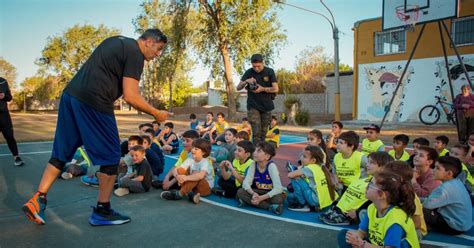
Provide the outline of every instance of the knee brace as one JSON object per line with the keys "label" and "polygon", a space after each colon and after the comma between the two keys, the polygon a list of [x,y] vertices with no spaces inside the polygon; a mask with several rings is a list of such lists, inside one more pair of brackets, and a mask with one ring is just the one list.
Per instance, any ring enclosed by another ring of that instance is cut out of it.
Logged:
{"label": "knee brace", "polygon": [[116,164],[114,165],[106,165],[100,166],[100,172],[106,174],[110,176],[114,176],[118,174],[118,165]]}
{"label": "knee brace", "polygon": [[59,160],[59,159],[52,157],[51,157],[49,161],[49,164],[53,165],[56,168],[61,171],[65,166],[66,163],[62,161]]}

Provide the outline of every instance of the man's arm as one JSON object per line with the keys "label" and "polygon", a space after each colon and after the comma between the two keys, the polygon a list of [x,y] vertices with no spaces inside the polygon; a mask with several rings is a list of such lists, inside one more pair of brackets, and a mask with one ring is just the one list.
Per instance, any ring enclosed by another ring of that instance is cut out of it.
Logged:
{"label": "man's arm", "polygon": [[139,83],[136,79],[128,77],[123,77],[123,96],[124,100],[138,110],[146,113],[153,116],[158,122],[162,122],[166,120],[172,113],[165,111],[156,109],[143,99],[139,92]]}

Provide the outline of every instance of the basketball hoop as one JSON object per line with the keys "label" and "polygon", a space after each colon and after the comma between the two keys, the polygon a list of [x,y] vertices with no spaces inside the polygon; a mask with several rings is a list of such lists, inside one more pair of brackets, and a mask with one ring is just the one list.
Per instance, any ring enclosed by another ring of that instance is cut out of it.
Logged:
{"label": "basketball hoop", "polygon": [[405,24],[405,29],[411,32],[415,32],[415,26],[417,22],[419,17],[420,9],[418,5],[402,5],[397,7],[396,8],[396,15],[399,20]]}

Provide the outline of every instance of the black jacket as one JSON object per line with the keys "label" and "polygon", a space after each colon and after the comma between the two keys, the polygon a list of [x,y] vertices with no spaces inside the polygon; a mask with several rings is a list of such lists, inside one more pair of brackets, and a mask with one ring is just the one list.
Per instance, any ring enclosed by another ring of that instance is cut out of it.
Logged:
{"label": "black jacket", "polygon": [[10,91],[7,80],[3,78],[0,77],[0,91],[1,93],[5,93],[5,97],[2,99],[0,99],[0,112],[6,112],[8,111],[8,107],[7,102],[11,101],[12,99],[11,91]]}

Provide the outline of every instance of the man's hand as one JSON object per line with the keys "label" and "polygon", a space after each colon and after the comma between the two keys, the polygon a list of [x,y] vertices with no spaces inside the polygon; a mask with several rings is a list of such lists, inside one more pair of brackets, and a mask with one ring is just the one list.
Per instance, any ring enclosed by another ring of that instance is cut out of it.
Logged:
{"label": "man's hand", "polygon": [[256,89],[251,92],[256,93],[264,92],[265,90],[265,88],[260,85],[257,84],[257,89]]}
{"label": "man's hand", "polygon": [[166,120],[170,117],[174,115],[173,113],[166,111],[162,110],[158,110],[154,115],[155,120],[158,122],[162,122]]}
{"label": "man's hand", "polygon": [[5,93],[1,92],[3,93],[0,93],[0,100],[5,98]]}

